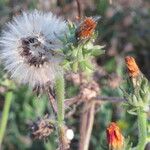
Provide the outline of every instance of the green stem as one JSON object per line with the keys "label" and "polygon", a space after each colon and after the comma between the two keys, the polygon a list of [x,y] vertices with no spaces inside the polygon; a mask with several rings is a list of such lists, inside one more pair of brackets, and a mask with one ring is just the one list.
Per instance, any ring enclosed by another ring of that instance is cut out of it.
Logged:
{"label": "green stem", "polygon": [[55,87],[56,97],[58,110],[57,115],[58,122],[58,126],[61,127],[63,125],[64,121],[64,112],[65,114],[64,105],[64,80],[63,76],[58,76],[60,77],[56,79]]}
{"label": "green stem", "polygon": [[64,104],[64,80],[63,76],[58,76],[60,77],[56,79],[55,88],[56,95],[57,105],[58,110],[57,111],[57,118],[58,126],[59,142],[59,150],[65,150],[66,148],[66,144],[65,140],[66,142],[64,123],[64,117],[65,113]]}
{"label": "green stem", "polygon": [[137,113],[138,124],[139,136],[139,141],[137,147],[137,149],[135,150],[144,150],[145,146],[146,146],[147,138],[147,114],[140,109],[139,109]]}
{"label": "green stem", "polygon": [[6,94],[4,108],[3,109],[1,122],[0,127],[0,148],[3,140],[3,139],[6,128],[7,123],[8,119],[9,112],[12,99],[12,92],[9,92]]}

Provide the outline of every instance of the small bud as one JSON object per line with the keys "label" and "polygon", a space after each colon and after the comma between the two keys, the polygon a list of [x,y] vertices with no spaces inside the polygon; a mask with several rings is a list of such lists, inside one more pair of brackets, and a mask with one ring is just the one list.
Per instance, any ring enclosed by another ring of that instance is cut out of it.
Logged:
{"label": "small bud", "polygon": [[112,122],[112,124],[111,122],[107,129],[107,139],[109,146],[109,150],[122,150],[124,146],[124,139],[123,135],[122,135],[120,130],[116,123]]}

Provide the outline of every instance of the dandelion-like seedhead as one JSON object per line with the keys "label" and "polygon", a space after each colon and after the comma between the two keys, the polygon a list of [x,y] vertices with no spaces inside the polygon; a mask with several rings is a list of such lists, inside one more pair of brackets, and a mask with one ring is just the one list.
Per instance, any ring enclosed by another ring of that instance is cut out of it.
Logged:
{"label": "dandelion-like seedhead", "polygon": [[29,84],[32,88],[38,87],[42,87],[49,83],[53,83],[55,77],[63,72],[59,65],[63,58],[59,50],[64,46],[59,38],[64,38],[68,30],[66,23],[60,18],[58,18],[51,13],[45,13],[35,10],[31,12],[23,12],[22,15],[13,18],[12,22],[11,22],[6,25],[6,29],[2,32],[2,36],[0,40],[1,52],[1,58],[4,63],[6,70],[10,73],[12,78],[16,79],[19,83]]}

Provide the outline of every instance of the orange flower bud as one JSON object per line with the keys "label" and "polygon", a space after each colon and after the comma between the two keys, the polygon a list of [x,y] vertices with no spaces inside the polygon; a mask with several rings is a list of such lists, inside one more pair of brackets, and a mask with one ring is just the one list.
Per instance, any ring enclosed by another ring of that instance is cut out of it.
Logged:
{"label": "orange flower bud", "polygon": [[87,17],[79,26],[77,29],[76,34],[76,38],[80,40],[89,38],[90,37],[91,37],[96,27],[97,23],[95,19],[91,17]]}
{"label": "orange flower bud", "polygon": [[129,75],[129,76],[133,77],[137,77],[140,73],[140,71],[136,63],[134,58],[130,56],[126,56],[128,57],[125,57],[125,61],[128,69]]}
{"label": "orange flower bud", "polygon": [[107,139],[109,146],[109,150],[122,150],[124,145],[124,139],[123,135],[122,135],[120,130],[116,123],[113,122],[111,123],[110,124],[107,128]]}

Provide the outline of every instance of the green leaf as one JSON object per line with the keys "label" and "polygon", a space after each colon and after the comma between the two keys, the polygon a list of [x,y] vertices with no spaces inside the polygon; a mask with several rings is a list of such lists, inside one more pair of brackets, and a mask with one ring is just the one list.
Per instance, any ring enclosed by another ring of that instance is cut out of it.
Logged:
{"label": "green leaf", "polygon": [[89,61],[87,60],[83,63],[85,63],[85,66],[91,70],[94,70],[94,68],[91,62],[87,62]]}
{"label": "green leaf", "polygon": [[138,108],[136,107],[137,108],[133,108],[129,110],[127,110],[128,113],[132,115],[137,115],[137,112],[136,112]]}
{"label": "green leaf", "polygon": [[92,54],[93,56],[97,56],[101,55],[105,53],[105,51],[100,49],[94,49],[93,51],[92,49]]}
{"label": "green leaf", "polygon": [[86,70],[86,66],[85,61],[81,61],[80,63],[79,61],[79,66],[82,71],[85,71]]}
{"label": "green leaf", "polygon": [[78,62],[77,61],[72,64],[72,69],[74,73],[75,71],[75,74],[78,70]]}

